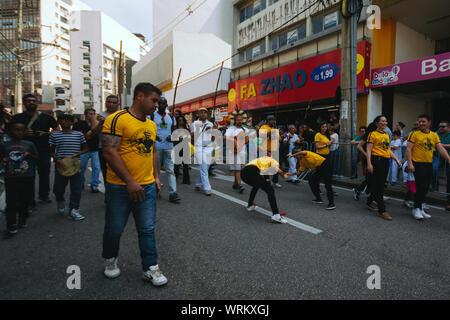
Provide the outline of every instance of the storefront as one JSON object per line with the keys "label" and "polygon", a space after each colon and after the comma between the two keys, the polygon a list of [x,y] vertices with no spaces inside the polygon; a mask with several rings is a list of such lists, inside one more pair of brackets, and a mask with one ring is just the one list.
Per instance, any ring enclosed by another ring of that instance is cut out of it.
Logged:
{"label": "storefront", "polygon": [[[341,50],[338,49],[287,65],[247,78],[236,81],[229,84],[228,101],[229,110],[233,110],[237,107],[248,112],[252,118],[254,124],[259,122],[268,114],[276,114],[278,125],[286,125],[298,122],[307,122],[314,126],[320,121],[338,120],[340,105],[341,61]],[[369,79],[370,71],[370,43],[362,40],[358,45],[358,81],[357,86],[359,95],[368,95],[370,83]]]}
{"label": "storefront", "polygon": [[409,128],[413,125],[418,115],[422,113],[427,113],[433,118],[433,129],[435,129],[440,120],[450,120],[450,52],[442,54],[374,69],[372,70],[371,83],[371,89],[381,91],[382,95],[382,110],[394,124],[399,121],[404,122]]}
{"label": "storefront", "polygon": [[216,103],[214,107],[214,97],[211,97],[197,100],[190,103],[184,104],[180,106],[177,105],[176,109],[179,109],[186,117],[189,123],[195,120],[197,116],[198,110],[201,108],[206,108],[209,110],[211,119],[217,121],[221,126],[225,126],[229,120],[230,114],[228,107],[227,94],[221,94],[216,97]]}

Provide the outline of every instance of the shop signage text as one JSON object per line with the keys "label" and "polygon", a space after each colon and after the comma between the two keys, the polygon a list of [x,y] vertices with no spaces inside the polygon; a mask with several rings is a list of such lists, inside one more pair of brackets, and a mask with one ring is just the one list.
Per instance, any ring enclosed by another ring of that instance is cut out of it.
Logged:
{"label": "shop signage text", "polygon": [[[283,105],[303,102],[313,100],[327,99],[335,97],[341,80],[340,68],[341,62],[341,50],[335,50],[323,54],[256,75],[251,77],[236,81],[229,84],[228,103],[229,110],[234,110],[236,106],[243,110],[249,110],[279,105]],[[369,79],[370,43],[363,41],[358,44],[358,93],[368,93]]]}
{"label": "shop signage text", "polygon": [[450,52],[443,54],[398,64],[379,68],[372,70],[372,88],[402,84],[439,78],[450,77]]}

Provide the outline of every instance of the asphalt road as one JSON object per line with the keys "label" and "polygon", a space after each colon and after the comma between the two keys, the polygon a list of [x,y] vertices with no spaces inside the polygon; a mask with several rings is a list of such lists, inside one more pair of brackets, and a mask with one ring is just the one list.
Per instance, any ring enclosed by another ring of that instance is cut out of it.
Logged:
{"label": "asphalt road", "polygon": [[[178,185],[181,202],[176,204],[169,203],[167,187],[158,203],[156,233],[160,268],[170,281],[165,287],[157,288],[141,280],[141,267],[136,233],[132,216],[122,237],[119,264],[123,274],[113,281],[104,277],[101,250],[104,215],[103,194],[91,194],[88,187],[82,194],[81,211],[87,220],[75,222],[56,215],[56,204],[38,204],[36,213],[29,218],[29,227],[12,239],[0,241],[0,299],[213,299],[290,299],[450,299],[450,214],[438,209],[431,209],[432,219],[421,222],[413,219],[409,209],[402,207],[401,201],[389,200],[386,205],[394,220],[387,222],[363,207],[363,201],[355,202],[349,191],[337,188],[336,211],[325,211],[326,204],[314,206],[308,184],[294,185],[281,181],[283,187],[276,192],[280,210],[287,213],[291,224],[284,225],[273,223],[263,213],[270,208],[264,192],[260,191],[256,200],[262,212],[247,212],[243,204],[248,200],[249,187],[242,196],[231,189],[230,177],[220,176],[211,180],[216,193],[208,197],[194,190],[194,185]],[[67,268],[72,265],[80,266],[81,273],[81,290],[67,289]],[[381,290],[367,289],[367,268],[373,265],[379,266],[381,273]],[[198,172],[194,169],[190,171],[193,182]],[[161,180],[166,183],[164,173]]]}

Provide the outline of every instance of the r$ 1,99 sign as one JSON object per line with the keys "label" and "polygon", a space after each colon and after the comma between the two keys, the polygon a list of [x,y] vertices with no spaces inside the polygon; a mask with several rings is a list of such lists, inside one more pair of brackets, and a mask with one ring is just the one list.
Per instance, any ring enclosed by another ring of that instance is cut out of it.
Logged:
{"label": "r$ 1,99 sign", "polygon": [[311,75],[311,79],[315,82],[325,82],[330,80],[334,78],[338,75],[339,71],[339,66],[336,64],[332,63],[328,63],[319,66],[312,71],[310,77]]}

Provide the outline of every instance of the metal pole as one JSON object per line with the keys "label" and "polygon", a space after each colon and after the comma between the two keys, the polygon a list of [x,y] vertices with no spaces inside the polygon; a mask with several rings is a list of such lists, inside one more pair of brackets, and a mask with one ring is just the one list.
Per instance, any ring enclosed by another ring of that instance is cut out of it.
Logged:
{"label": "metal pole", "polygon": [[19,0],[19,5],[17,18],[16,35],[16,46],[15,50],[16,56],[16,77],[15,100],[15,109],[16,113],[23,113],[22,100],[22,83],[23,79],[22,66],[22,60],[21,56],[22,52],[21,47],[21,42],[23,26],[22,27],[23,19],[23,0]]}
{"label": "metal pole", "polygon": [[120,42],[119,65],[118,72],[118,84],[119,90],[118,88],[119,96],[119,108],[121,111],[122,107],[122,68],[122,39]]}
{"label": "metal pole", "polygon": [[171,112],[172,114],[173,115],[175,107],[176,98],[177,92],[179,81],[181,74],[182,68],[180,68],[179,71],[176,84],[174,92],[174,94],[172,108]]}

